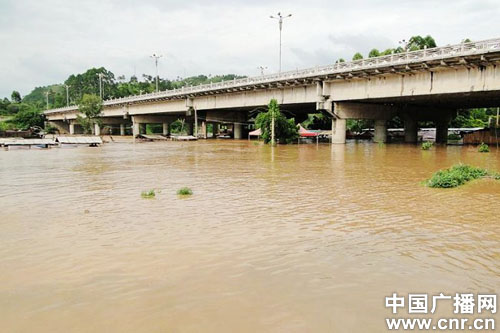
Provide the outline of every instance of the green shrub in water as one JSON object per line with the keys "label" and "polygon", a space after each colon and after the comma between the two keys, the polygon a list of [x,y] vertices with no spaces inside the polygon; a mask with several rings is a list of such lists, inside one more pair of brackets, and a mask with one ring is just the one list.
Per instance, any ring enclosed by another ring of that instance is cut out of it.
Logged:
{"label": "green shrub in water", "polygon": [[429,150],[433,145],[433,143],[431,142],[423,142],[421,148],[423,150]]}
{"label": "green shrub in water", "polygon": [[156,195],[156,193],[154,189],[152,189],[148,191],[144,191],[141,193],[141,197],[144,198],[154,198]]}
{"label": "green shrub in water", "polygon": [[490,151],[488,145],[484,143],[481,143],[478,148],[478,151],[482,153],[485,153]]}
{"label": "green shrub in water", "polygon": [[456,187],[462,185],[471,180],[480,178],[484,177],[488,175],[488,171],[483,169],[470,166],[462,164],[457,164],[448,169],[440,170],[433,175],[427,182],[427,186],[434,188],[451,188]]}
{"label": "green shrub in water", "polygon": [[180,189],[177,192],[178,195],[184,195],[182,196],[188,195],[192,195],[193,193],[191,189],[187,187],[184,187]]}
{"label": "green shrub in water", "polygon": [[455,133],[452,133],[448,135],[448,140],[453,140],[453,141],[457,140],[461,140],[461,136],[460,135]]}

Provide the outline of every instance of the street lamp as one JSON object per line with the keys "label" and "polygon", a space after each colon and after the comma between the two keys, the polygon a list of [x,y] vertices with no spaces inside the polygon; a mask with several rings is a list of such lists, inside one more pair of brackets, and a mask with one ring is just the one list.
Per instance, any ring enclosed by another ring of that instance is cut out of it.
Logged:
{"label": "street lamp", "polygon": [[67,106],[69,106],[69,87],[71,87],[70,85],[66,85],[65,83],[64,87],[65,85],[66,90]]}
{"label": "street lamp", "polygon": [[265,75],[264,74],[264,70],[267,70],[267,67],[262,66],[258,66],[260,67],[257,67],[257,69],[260,69],[261,76]]}
{"label": "street lamp", "polygon": [[270,18],[275,19],[277,19],[279,22],[279,31],[280,35],[279,40],[279,73],[281,73],[282,57],[282,33],[283,19],[293,16],[290,14],[283,16],[279,11],[276,16],[271,15]]}
{"label": "street lamp", "polygon": [[160,91],[159,90],[159,85],[158,80],[159,82],[158,69],[158,59],[162,57],[162,55],[158,55],[154,53],[150,57],[155,59],[156,73],[156,92]]}

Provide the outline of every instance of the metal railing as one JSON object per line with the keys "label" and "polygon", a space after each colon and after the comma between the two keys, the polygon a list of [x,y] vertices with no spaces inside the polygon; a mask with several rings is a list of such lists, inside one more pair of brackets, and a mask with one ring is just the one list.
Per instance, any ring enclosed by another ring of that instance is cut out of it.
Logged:
{"label": "metal railing", "polygon": [[[193,86],[187,86],[170,90],[106,100],[103,103],[104,106],[137,102],[184,95],[227,89],[243,87],[251,85],[265,84],[282,81],[310,78],[317,76],[326,75],[344,74],[349,72],[366,70],[381,67],[395,66],[449,58],[479,54],[485,54],[491,52],[500,52],[500,38],[481,41],[465,43],[449,46],[439,47],[393,54],[383,56],[333,64],[324,66],[318,66],[310,68],[285,72],[231,80]],[[46,110],[45,113],[53,113],[77,110],[78,106],[70,106],[61,108]]]}

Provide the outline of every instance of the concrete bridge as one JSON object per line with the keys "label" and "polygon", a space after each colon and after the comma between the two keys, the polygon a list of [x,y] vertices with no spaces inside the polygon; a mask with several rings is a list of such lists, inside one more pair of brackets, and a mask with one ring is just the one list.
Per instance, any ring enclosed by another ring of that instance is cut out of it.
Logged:
{"label": "concrete bridge", "polygon": [[[375,142],[386,142],[386,121],[398,114],[405,122],[405,142],[417,142],[418,120],[432,120],[437,124],[436,141],[446,143],[448,124],[458,108],[491,107],[500,105],[500,38],[482,41],[396,54],[293,71],[183,88],[103,101],[102,122],[106,125],[120,127],[120,134],[124,135],[126,126],[132,126],[134,136],[142,132],[145,124],[163,124],[164,135],[169,133],[169,124],[180,118],[185,119],[189,132],[206,137],[207,133],[207,123],[212,123],[216,132],[220,123],[231,123],[235,139],[243,138],[245,128],[251,118],[252,111],[267,105],[272,98],[277,99],[282,109],[290,112],[300,119],[311,113],[323,110],[332,115],[332,143],[346,143],[346,119],[375,119]],[[46,110],[45,114],[48,121],[62,130],[71,134],[77,131],[76,117],[79,113],[77,105],[63,108]],[[96,126],[95,134],[99,134],[101,129]]]}

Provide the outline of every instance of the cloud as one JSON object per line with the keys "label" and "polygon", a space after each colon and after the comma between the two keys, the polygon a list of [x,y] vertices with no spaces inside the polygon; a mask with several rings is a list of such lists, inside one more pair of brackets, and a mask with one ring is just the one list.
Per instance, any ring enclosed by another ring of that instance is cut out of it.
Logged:
{"label": "cloud", "polygon": [[214,74],[231,73],[253,75],[259,74],[258,66],[268,66],[268,72],[278,69],[278,24],[268,16],[279,11],[294,14],[291,18],[285,20],[283,30],[283,70],[328,64],[341,56],[348,59],[357,51],[367,54],[371,48],[383,49],[399,45],[397,41],[418,34],[432,34],[440,45],[459,42],[466,37],[477,40],[496,37],[495,32],[500,30],[500,3],[496,0],[456,1],[452,6],[448,3],[428,0],[416,1],[404,0],[370,1],[366,0],[338,1],[314,0],[265,1],[221,0],[216,2],[169,0],[98,0],[77,1],[61,0],[0,0],[0,44],[2,48],[0,55],[0,96],[9,96],[14,88],[25,94],[35,87],[64,81],[70,74],[82,72],[91,67],[105,66],[117,75],[155,74],[154,61],[149,57],[153,52],[163,54],[159,67],[160,76],[172,78],[200,74]]}

